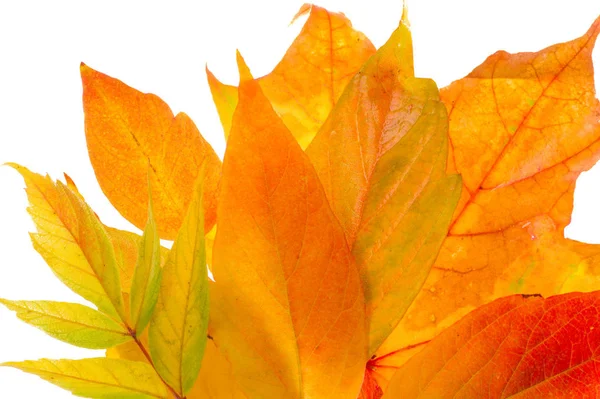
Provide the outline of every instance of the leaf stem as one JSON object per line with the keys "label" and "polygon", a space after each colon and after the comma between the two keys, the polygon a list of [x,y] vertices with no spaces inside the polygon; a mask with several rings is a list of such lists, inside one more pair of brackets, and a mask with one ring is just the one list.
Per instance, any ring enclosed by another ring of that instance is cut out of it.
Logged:
{"label": "leaf stem", "polygon": [[150,355],[147,350],[144,346],[142,342],[137,338],[135,331],[129,329],[131,337],[133,338],[138,347],[149,363],[153,368],[158,376],[173,396],[176,399],[186,399],[185,396],[180,396],[160,375],[156,369]]}
{"label": "leaf stem", "polygon": [[[415,344],[409,345],[379,357],[373,359],[369,361],[370,363],[375,364],[379,361],[399,353],[424,345],[430,342],[432,340],[427,340]],[[377,368],[382,366],[377,364]]]}

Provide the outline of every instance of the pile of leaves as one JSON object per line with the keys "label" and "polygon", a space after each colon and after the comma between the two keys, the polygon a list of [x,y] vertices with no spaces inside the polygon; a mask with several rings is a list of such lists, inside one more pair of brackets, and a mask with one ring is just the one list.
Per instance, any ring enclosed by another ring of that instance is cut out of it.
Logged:
{"label": "pile of leaves", "polygon": [[[66,174],[64,184],[12,164],[25,180],[31,216],[37,228],[32,244],[62,282],[98,308],[52,301],[0,301],[22,319],[56,338],[84,348],[107,349],[106,358],[12,362],[4,364],[37,375],[80,396],[98,398],[296,398],[595,397],[600,390],[600,284],[600,247],[564,239],[564,228],[570,221],[576,177],[600,159],[600,108],[595,96],[591,53],[600,29],[600,19],[580,38],[533,53],[496,52],[467,76],[440,90],[432,80],[414,77],[412,42],[406,13],[386,44],[378,50],[342,15],[309,5],[300,11],[309,15],[303,30],[272,73],[255,80],[239,54],[240,87],[223,85],[207,70],[210,86],[228,140],[222,163],[186,114],[174,114],[157,96],[140,92],[83,64],[81,68],[87,147],[100,187],[119,212],[144,232],[142,236],[103,225]],[[160,238],[174,241],[171,250],[160,246]]]}

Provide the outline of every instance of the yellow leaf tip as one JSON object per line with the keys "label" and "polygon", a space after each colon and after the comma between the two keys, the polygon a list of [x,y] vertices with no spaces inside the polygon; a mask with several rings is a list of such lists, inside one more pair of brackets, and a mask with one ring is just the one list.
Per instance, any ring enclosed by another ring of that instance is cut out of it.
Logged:
{"label": "yellow leaf tip", "polygon": [[11,162],[5,162],[0,165],[0,166],[4,166],[11,167],[14,169],[16,169],[20,166],[18,164]]}
{"label": "yellow leaf tip", "polygon": [[247,65],[243,57],[239,51],[240,50],[236,50],[236,59],[238,67],[238,69],[240,77],[240,83],[245,81],[249,81],[253,80],[253,77],[248,66]]}
{"label": "yellow leaf tip", "polygon": [[25,178],[25,173],[31,172],[28,169],[21,165],[16,163],[10,162],[6,162],[1,165],[1,166],[5,166],[13,168],[16,171],[20,174]]}
{"label": "yellow leaf tip", "polygon": [[89,76],[94,72],[95,72],[94,69],[93,69],[83,62],[81,62],[80,65],[80,75],[83,77],[81,78]]}
{"label": "yellow leaf tip", "polygon": [[403,0],[403,4],[401,20],[401,24],[405,25],[406,27],[410,28],[410,25],[408,17],[408,11],[407,0]]}
{"label": "yellow leaf tip", "polygon": [[207,62],[205,65],[205,71],[208,83],[211,88],[211,90],[213,89],[213,85],[217,84],[218,85],[222,85],[222,83],[210,69]]}

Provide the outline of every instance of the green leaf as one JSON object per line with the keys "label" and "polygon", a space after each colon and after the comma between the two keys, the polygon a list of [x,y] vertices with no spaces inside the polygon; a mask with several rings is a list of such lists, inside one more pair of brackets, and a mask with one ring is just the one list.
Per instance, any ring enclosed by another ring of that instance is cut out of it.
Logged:
{"label": "green leaf", "polygon": [[129,361],[117,359],[97,358],[73,360],[62,359],[58,360],[42,359],[35,361],[11,362],[4,363],[1,365],[19,369],[25,372],[37,375],[53,384],[70,391],[77,396],[102,399],[137,399],[156,398],[165,399],[169,398],[167,389],[151,367],[147,363]]}
{"label": "green leaf", "polygon": [[461,192],[461,179],[459,175],[446,175],[447,131],[446,109],[442,103],[434,100],[425,104],[421,116],[410,131],[380,159],[372,174],[371,187],[366,197],[361,221],[353,248],[353,253],[358,264],[362,266],[366,300],[373,308],[370,317],[370,345],[369,354],[373,354],[398,324],[420,290],[446,236],[449,224]]}
{"label": "green leaf", "polygon": [[333,211],[344,228],[347,239],[361,272],[369,327],[369,356],[373,354],[400,321],[422,286],[445,238],[451,217],[461,192],[460,177],[446,175],[448,119],[446,109],[440,98],[438,88],[432,80],[414,77],[412,38],[405,12],[400,25],[388,40],[351,80],[332,112],[306,151],[319,175]]}
{"label": "green leaf", "polygon": [[132,339],[125,326],[105,315],[95,310],[80,304],[49,301],[15,301],[0,299],[1,303],[9,309],[14,311],[21,320],[38,328],[57,339],[76,346],[92,349],[104,349],[112,347]]}
{"label": "green leaf", "polygon": [[48,175],[44,177],[30,171],[26,168],[15,164],[9,164],[23,176],[30,205],[28,210],[37,229],[37,233],[30,234],[35,249],[40,253],[57,277],[66,285],[75,292],[96,305],[100,311],[121,320],[126,320],[121,289],[119,273],[114,249],[104,227],[90,208],[79,196],[61,182],[53,182]]}
{"label": "green leaf", "polygon": [[148,209],[148,220],[139,246],[138,257],[132,281],[130,301],[130,307],[131,321],[134,327],[136,334],[140,335],[149,322],[158,298],[160,283],[162,269],[160,265],[160,241],[155,220],[153,216],[151,193],[149,194]]}
{"label": "green leaf", "polygon": [[206,344],[208,320],[208,281],[206,260],[201,188],[198,188],[191,203],[184,221],[166,261],[158,299],[149,327],[150,351],[155,368],[164,380],[180,395],[185,395],[192,387],[198,375]]}

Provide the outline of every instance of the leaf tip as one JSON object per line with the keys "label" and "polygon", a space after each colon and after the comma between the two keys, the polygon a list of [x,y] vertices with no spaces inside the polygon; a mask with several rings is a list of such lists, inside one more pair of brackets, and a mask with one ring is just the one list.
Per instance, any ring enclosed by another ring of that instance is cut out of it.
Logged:
{"label": "leaf tip", "polygon": [[253,77],[248,66],[247,65],[244,59],[239,50],[236,50],[236,59],[238,67],[238,69],[240,77],[240,83],[242,82],[249,81],[253,80]]}
{"label": "leaf tip", "polygon": [[297,19],[303,16],[312,11],[313,7],[317,7],[315,5],[308,3],[304,3],[297,12],[292,19],[289,24],[290,26],[295,23]]}
{"label": "leaf tip", "polygon": [[5,166],[13,168],[16,171],[25,179],[27,175],[31,173],[27,168],[19,164],[11,162],[6,162],[1,165],[1,166]]}
{"label": "leaf tip", "polygon": [[17,169],[20,165],[17,164],[12,162],[5,162],[0,165],[1,166],[5,166],[10,167],[14,169]]}
{"label": "leaf tip", "polygon": [[80,64],[80,72],[82,76],[87,73],[92,69],[82,61]]}
{"label": "leaf tip", "polygon": [[410,28],[410,25],[408,17],[408,11],[407,0],[403,0],[402,14],[401,19],[401,24],[409,28]]}
{"label": "leaf tip", "polygon": [[600,14],[594,21],[588,30],[585,35],[586,36],[590,37],[590,45],[592,46],[594,45],[597,38],[600,33]]}
{"label": "leaf tip", "polygon": [[80,65],[80,75],[82,79],[82,81],[90,80],[96,71],[83,62],[81,62]]}

